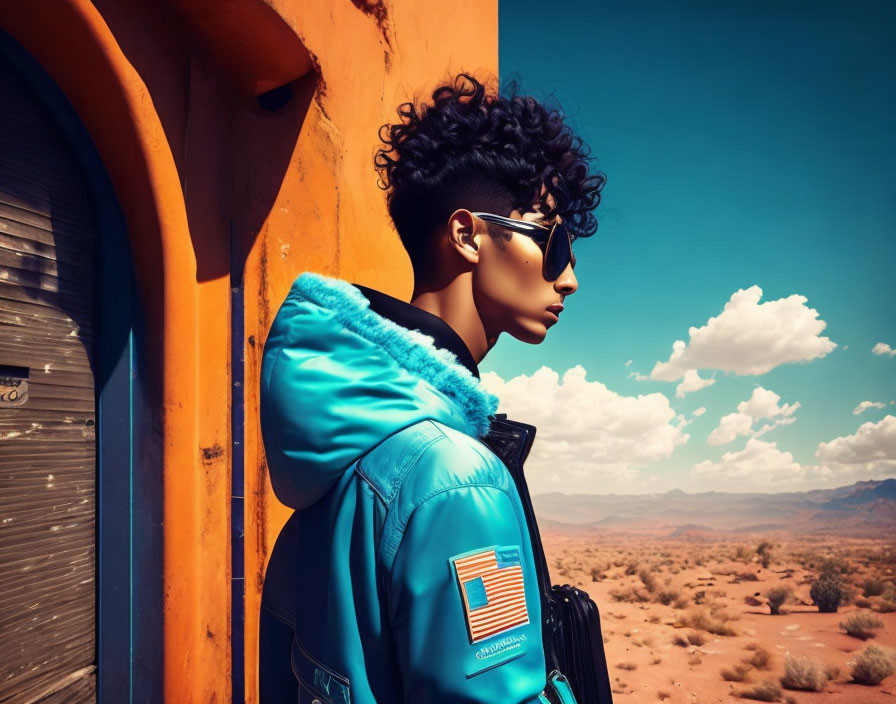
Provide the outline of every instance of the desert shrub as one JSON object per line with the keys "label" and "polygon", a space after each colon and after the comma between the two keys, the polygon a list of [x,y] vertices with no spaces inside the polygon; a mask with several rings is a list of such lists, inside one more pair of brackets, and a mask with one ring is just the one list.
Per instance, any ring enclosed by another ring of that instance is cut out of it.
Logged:
{"label": "desert shrub", "polygon": [[884,624],[878,617],[866,612],[854,612],[847,617],[846,621],[839,624],[841,629],[845,631],[848,635],[864,640],[874,637],[874,630],[882,628]]}
{"label": "desert shrub", "polygon": [[780,586],[772,588],[765,593],[768,600],[771,614],[776,615],[780,614],[780,608],[790,597],[792,592],[790,588],[786,586]]}
{"label": "desert shrub", "polygon": [[890,601],[896,601],[896,588],[893,584],[889,584],[881,595],[880,594],[881,598]]}
{"label": "desert shrub", "polygon": [[656,597],[658,602],[665,606],[672,604],[679,596],[679,591],[676,589],[666,588],[657,592]]}
{"label": "desert shrub", "polygon": [[835,680],[839,677],[840,673],[840,668],[835,665],[825,665],[825,673],[829,681]]}
{"label": "desert shrub", "polygon": [[687,634],[686,638],[688,643],[695,646],[699,646],[703,645],[707,641],[704,635],[696,631],[694,631]]}
{"label": "desert shrub", "polygon": [[771,665],[772,657],[769,651],[758,645],[750,649],[753,651],[751,656],[750,656],[744,660],[745,663],[759,670],[767,670],[771,669]]}
{"label": "desert shrub", "polygon": [[618,602],[637,603],[644,603],[650,601],[650,596],[640,588],[632,586],[626,588],[614,589],[610,591],[610,595],[613,600]]}
{"label": "desert shrub", "polygon": [[687,647],[688,643],[687,639],[683,636],[679,634],[675,634],[672,638],[672,644],[681,647]]}
{"label": "desert shrub", "polygon": [[654,655],[653,655],[650,662],[650,665],[656,665],[661,663],[662,662],[662,658],[658,656]]}
{"label": "desert shrub", "polygon": [[751,561],[754,554],[749,548],[743,545],[740,545],[736,547],[733,555],[733,559],[740,562],[747,563]]}
{"label": "desert shrub", "polygon": [[752,572],[747,571],[743,572],[735,573],[735,582],[746,581],[758,581],[758,576]]}
{"label": "desert shrub", "polygon": [[722,678],[727,681],[738,682],[745,682],[748,678],[751,667],[742,663],[729,668],[723,668],[720,672]]}
{"label": "desert shrub", "polygon": [[756,553],[763,568],[768,568],[772,559],[772,552],[773,544],[768,541],[763,541],[756,547]]}
{"label": "desert shrub", "polygon": [[892,601],[884,599],[881,599],[875,606],[875,610],[881,613],[891,613],[896,612],[896,601]]}
{"label": "desert shrub", "polygon": [[603,570],[599,567],[596,566],[591,568],[590,572],[591,578],[593,582],[598,582],[602,581],[606,579],[606,575]]}
{"label": "desert shrub", "polygon": [[810,589],[810,594],[813,604],[817,605],[820,612],[825,613],[835,613],[844,599],[845,591],[845,587],[843,582],[838,576],[823,573],[812,585]]}
{"label": "desert shrub", "polygon": [[891,613],[896,611],[896,586],[889,582],[881,595],[880,594],[880,599],[875,606],[876,610],[881,613]]}
{"label": "desert shrub", "polygon": [[860,597],[860,598],[855,599],[854,603],[857,607],[862,608],[871,608],[873,605],[869,599]]}
{"label": "desert shrub", "polygon": [[682,609],[686,608],[690,601],[688,594],[682,593],[673,601],[672,606],[676,609]]}
{"label": "desert shrub", "polygon": [[632,671],[637,669],[637,664],[630,662],[621,662],[616,665],[617,668],[623,670]]}
{"label": "desert shrub", "polygon": [[688,665],[694,666],[702,664],[702,660],[698,654],[692,653],[688,659]]}
{"label": "desert shrub", "polygon": [[896,671],[894,664],[894,655],[892,651],[875,645],[870,645],[857,655],[852,670],[852,681],[858,684],[873,686],[877,685]]}
{"label": "desert shrub", "polygon": [[705,608],[700,609],[693,609],[679,616],[676,624],[680,627],[688,627],[709,632],[716,635],[725,636],[733,636],[737,633],[727,624],[728,618],[724,612],[720,611],[713,612]]}
{"label": "desert shrub", "polygon": [[840,576],[851,573],[853,568],[849,561],[842,557],[838,556],[824,558],[818,566],[818,570],[822,576],[829,575],[836,576]]}
{"label": "desert shrub", "polygon": [[661,702],[671,698],[671,694],[669,692],[663,691],[662,690],[657,692],[657,696],[659,700]]}
{"label": "desert shrub", "polygon": [[750,688],[737,692],[737,697],[766,702],[776,702],[780,700],[783,693],[780,685],[775,680],[767,679]]}
{"label": "desert shrub", "polygon": [[657,587],[656,578],[652,573],[646,570],[641,570],[638,574],[639,578],[647,590],[652,593],[656,591]]}
{"label": "desert shrub", "polygon": [[637,574],[639,569],[637,562],[629,562],[626,567],[625,572],[626,576],[631,576]]}
{"label": "desert shrub", "polygon": [[786,689],[818,692],[823,690],[828,678],[823,665],[807,657],[798,657],[788,656],[785,661],[785,673],[780,682]]}
{"label": "desert shrub", "polygon": [[875,577],[870,577],[865,580],[863,586],[863,597],[881,596],[887,588],[887,583],[885,580]]}

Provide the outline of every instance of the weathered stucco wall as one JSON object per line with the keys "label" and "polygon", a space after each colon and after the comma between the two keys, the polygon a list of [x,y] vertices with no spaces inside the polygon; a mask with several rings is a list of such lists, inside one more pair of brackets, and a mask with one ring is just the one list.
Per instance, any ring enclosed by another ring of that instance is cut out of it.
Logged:
{"label": "weathered stucco wall", "polygon": [[[413,284],[409,262],[385,210],[385,194],[377,187],[373,161],[379,125],[396,119],[396,105],[417,95],[427,99],[438,82],[462,70],[497,74],[497,2],[449,1],[438,2],[335,3],[325,12],[289,13],[290,2],[274,4],[295,29],[320,72],[321,82],[298,140],[279,195],[249,253],[246,270],[246,336],[254,336],[255,344],[246,347],[246,381],[258,379],[264,338],[279,305],[296,275],[306,268],[372,286],[408,300]],[[256,623],[265,560],[289,512],[272,498],[258,426],[257,386],[252,382],[246,392],[246,472],[247,498],[246,535],[247,672],[250,679],[255,677]]]}
{"label": "weathered stucco wall", "polygon": [[[42,3],[0,3],[0,24],[39,61],[64,91],[90,133],[110,175],[125,216],[146,313],[149,366],[145,386],[150,446],[141,471],[162,474],[164,502],[164,689],[167,702],[230,701],[231,472],[234,460],[231,430],[232,349],[245,352],[244,470],[246,700],[256,701],[257,614],[267,553],[289,513],[272,497],[259,434],[257,380],[266,331],[293,279],[305,269],[338,276],[408,298],[412,288],[411,267],[391,226],[372,165],[379,125],[395,119],[395,106],[411,97],[427,97],[436,84],[463,69],[486,76],[497,73],[497,0],[337,0],[309,3],[292,0],[95,0],[58,0],[47,13]],[[231,341],[231,290],[243,281],[244,331],[243,341]],[[291,98],[281,106],[260,107],[255,95],[288,83]]]}

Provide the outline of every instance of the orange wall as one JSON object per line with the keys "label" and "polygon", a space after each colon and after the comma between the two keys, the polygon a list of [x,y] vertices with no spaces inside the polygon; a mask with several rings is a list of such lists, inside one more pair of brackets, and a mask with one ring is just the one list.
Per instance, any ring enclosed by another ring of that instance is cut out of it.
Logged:
{"label": "orange wall", "polygon": [[296,13],[294,2],[272,2],[298,33],[319,68],[324,87],[312,102],[279,194],[249,253],[246,270],[245,331],[257,344],[246,346],[246,625],[247,683],[256,679],[257,625],[261,582],[267,555],[289,513],[272,495],[260,437],[257,387],[264,337],[295,276],[307,269],[369,285],[408,300],[413,287],[410,265],[386,211],[384,193],[378,187],[372,159],[378,143],[377,130],[382,123],[396,120],[395,107],[416,94],[427,99],[438,82],[463,70],[494,76],[497,72],[497,0],[451,0],[423,3],[408,0],[366,5],[387,8],[385,21],[378,24],[373,13],[360,12],[351,2],[313,3]]}
{"label": "orange wall", "polygon": [[[372,164],[379,124],[395,119],[396,104],[414,96],[427,97],[436,83],[462,70],[488,75],[497,73],[497,0],[336,0],[306,4],[293,0],[167,0],[56,0],[53,12],[41,12],[42,4],[1,1],[0,22],[45,68],[65,92],[93,138],[113,182],[127,222],[140,289],[146,305],[151,365],[148,397],[161,466],[145,466],[142,471],[162,472],[164,484],[165,694],[170,703],[230,700],[230,496],[231,492],[230,339],[231,239],[236,241],[237,261],[244,259],[246,667],[247,701],[256,701],[258,608],[266,556],[288,514],[272,496],[259,435],[257,381],[265,334],[293,279],[307,269],[370,285],[406,299],[412,290],[411,269],[388,217]],[[290,82],[294,97],[273,114],[258,108],[253,95]]]}

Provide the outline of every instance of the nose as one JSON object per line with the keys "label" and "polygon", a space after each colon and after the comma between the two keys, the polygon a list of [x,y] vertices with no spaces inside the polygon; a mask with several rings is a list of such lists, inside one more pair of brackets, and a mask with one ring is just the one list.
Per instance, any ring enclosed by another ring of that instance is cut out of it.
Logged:
{"label": "nose", "polygon": [[570,263],[554,283],[554,287],[557,292],[566,296],[570,295],[576,291],[578,287],[577,278],[576,278],[572,264]]}

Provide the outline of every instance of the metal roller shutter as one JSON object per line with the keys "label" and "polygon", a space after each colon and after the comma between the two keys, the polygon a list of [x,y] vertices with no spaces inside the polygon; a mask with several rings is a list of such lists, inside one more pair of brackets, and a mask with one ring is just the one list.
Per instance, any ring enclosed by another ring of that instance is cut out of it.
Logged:
{"label": "metal roller shutter", "polygon": [[89,188],[74,156],[49,116],[10,63],[0,57],[0,507],[0,702],[95,702],[96,522],[96,416],[93,359],[97,228]]}

